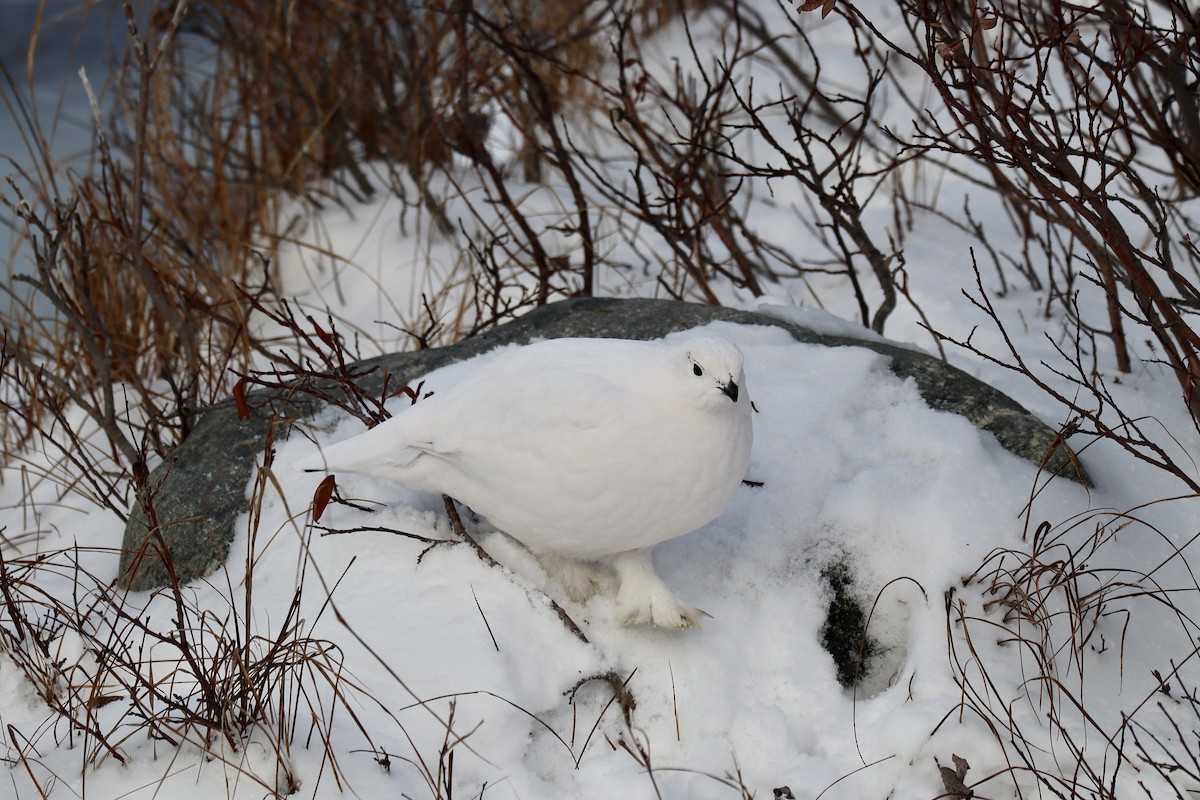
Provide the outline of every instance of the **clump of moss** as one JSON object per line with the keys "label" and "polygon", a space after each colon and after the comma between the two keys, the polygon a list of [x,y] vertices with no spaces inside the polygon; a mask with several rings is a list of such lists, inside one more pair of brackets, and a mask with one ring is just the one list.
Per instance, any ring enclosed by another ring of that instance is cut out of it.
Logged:
{"label": "clump of moss", "polygon": [[873,661],[880,651],[880,646],[877,640],[866,634],[867,612],[859,596],[854,590],[854,575],[844,559],[839,559],[822,568],[821,577],[828,585],[832,596],[827,613],[826,621],[821,631],[822,645],[832,657],[836,665],[838,682],[846,689],[859,685],[870,670]]}

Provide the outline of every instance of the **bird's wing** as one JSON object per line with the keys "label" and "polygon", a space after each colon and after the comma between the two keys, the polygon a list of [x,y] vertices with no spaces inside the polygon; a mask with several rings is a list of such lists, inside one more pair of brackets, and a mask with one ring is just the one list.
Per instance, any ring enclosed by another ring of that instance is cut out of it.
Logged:
{"label": "bird's wing", "polygon": [[324,454],[329,470],[365,473],[418,483],[428,461],[467,465],[473,471],[510,470],[551,460],[565,469],[601,467],[599,463],[626,458],[626,451],[650,434],[636,410],[655,394],[649,384],[652,374],[638,358],[630,358],[625,347],[605,342],[599,348],[575,343],[510,351],[497,357],[454,384],[423,399],[372,430],[326,448]]}
{"label": "bird's wing", "polygon": [[622,381],[588,369],[541,370],[502,387],[492,386],[485,404],[456,416],[457,424],[445,427],[430,437],[424,451],[449,460],[481,482],[498,473],[521,474],[530,479],[563,480],[568,473],[583,482],[588,476],[620,470],[625,462],[636,462],[651,432],[646,430],[639,415],[630,413],[631,404],[639,402],[638,394]]}

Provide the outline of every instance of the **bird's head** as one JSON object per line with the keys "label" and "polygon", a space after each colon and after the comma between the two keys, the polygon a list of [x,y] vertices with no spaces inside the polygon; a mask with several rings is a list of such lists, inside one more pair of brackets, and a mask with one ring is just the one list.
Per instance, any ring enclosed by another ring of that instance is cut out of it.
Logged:
{"label": "bird's head", "polygon": [[704,337],[686,341],[684,345],[685,358],[681,366],[685,373],[681,377],[701,406],[723,410],[749,406],[749,398],[746,393],[742,354],[737,346],[724,339]]}

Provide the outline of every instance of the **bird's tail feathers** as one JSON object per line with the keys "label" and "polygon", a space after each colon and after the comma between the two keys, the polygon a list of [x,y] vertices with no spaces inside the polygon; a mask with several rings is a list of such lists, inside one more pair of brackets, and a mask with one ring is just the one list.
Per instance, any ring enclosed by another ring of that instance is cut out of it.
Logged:
{"label": "bird's tail feathers", "polygon": [[315,453],[300,460],[292,466],[296,470],[305,473],[321,473],[334,474],[347,473],[396,478],[415,463],[426,451],[417,447],[399,447],[386,452],[363,452],[358,448],[352,452],[337,445],[333,445],[322,452]]}

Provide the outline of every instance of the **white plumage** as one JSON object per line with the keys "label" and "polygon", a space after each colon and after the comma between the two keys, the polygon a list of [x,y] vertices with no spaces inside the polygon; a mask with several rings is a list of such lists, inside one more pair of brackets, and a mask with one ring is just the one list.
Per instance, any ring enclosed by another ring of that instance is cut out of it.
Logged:
{"label": "white plumage", "polygon": [[677,600],[653,570],[649,548],[707,524],[725,509],[742,481],[749,461],[752,439],[750,404],[744,381],[742,354],[734,344],[719,338],[680,338],[650,342],[607,339],[554,339],[502,352],[462,380],[420,401],[367,432],[331,446],[301,466],[367,474],[401,482],[411,488],[449,494],[528,547],[577,601],[586,598],[599,585],[595,568],[582,562],[611,564],[620,582],[617,596],[618,616],[624,624],[651,623],[669,628],[692,627],[703,613]]}

